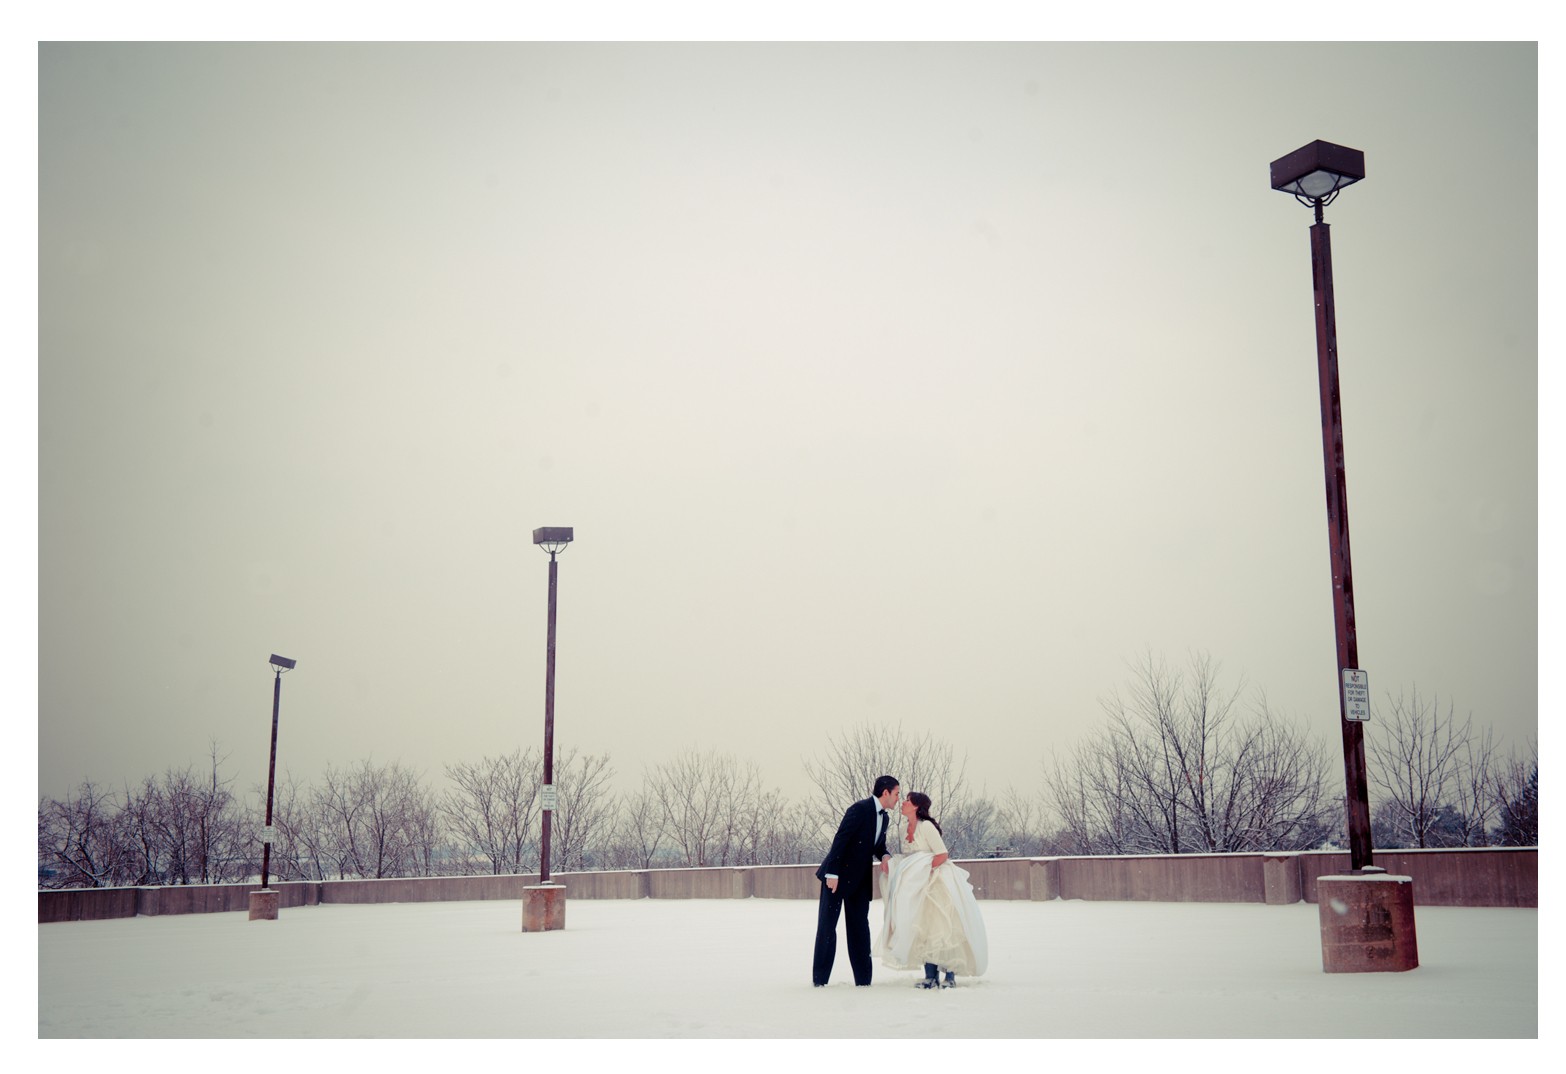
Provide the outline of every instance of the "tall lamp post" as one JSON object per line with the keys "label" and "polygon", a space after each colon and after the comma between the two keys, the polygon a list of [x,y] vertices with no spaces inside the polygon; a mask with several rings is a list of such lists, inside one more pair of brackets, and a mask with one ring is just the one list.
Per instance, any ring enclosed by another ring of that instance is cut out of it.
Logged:
{"label": "tall lamp post", "polygon": [[281,676],[296,666],[296,660],[272,654],[269,662],[274,671],[274,683],[265,826],[263,833],[263,856],[261,876],[261,890],[250,895],[250,919],[276,920],[279,896],[268,888],[271,844],[273,837],[273,814],[276,758],[279,717]]}
{"label": "tall lamp post", "polygon": [[[1374,867],[1362,722],[1368,719],[1368,678],[1359,666],[1350,548],[1330,237],[1323,210],[1346,187],[1366,177],[1363,152],[1318,139],[1270,163],[1271,188],[1290,194],[1315,212],[1310,236],[1328,531],[1338,673],[1337,680],[1346,782],[1345,800],[1352,880],[1383,871]],[[1324,968],[1329,972],[1414,968],[1418,964],[1414,938],[1411,883],[1338,885],[1333,882],[1350,878],[1318,878],[1318,902],[1321,906]]]}
{"label": "tall lamp post", "polygon": [[542,800],[540,879],[538,887],[526,893],[523,920],[523,931],[540,931],[564,927],[564,888],[550,883],[550,860],[552,817],[557,801],[553,778],[554,742],[554,695],[558,574],[557,556],[573,539],[573,527],[544,527],[533,530],[533,543],[549,553],[545,696],[545,719]]}
{"label": "tall lamp post", "polygon": [[[1353,593],[1329,225],[1324,222],[1323,210],[1345,187],[1365,177],[1363,152],[1317,140],[1271,163],[1272,188],[1291,194],[1315,211],[1310,233],[1329,545],[1336,643],[1341,729],[1345,762],[1347,823],[1352,869],[1359,870],[1373,863],[1361,713],[1350,708],[1345,672],[1359,672]],[[1347,677],[1358,685],[1361,675]]]}

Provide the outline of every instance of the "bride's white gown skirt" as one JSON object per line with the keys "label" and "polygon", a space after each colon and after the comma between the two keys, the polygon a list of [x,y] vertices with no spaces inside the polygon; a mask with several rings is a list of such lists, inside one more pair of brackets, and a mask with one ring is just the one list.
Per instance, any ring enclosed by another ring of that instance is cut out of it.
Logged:
{"label": "bride's white gown skirt", "polygon": [[983,975],[987,965],[987,938],[967,871],[949,861],[932,873],[930,852],[915,851],[893,857],[883,899],[883,923],[873,949],[884,965],[896,969],[922,969],[925,963],[933,963],[960,976]]}

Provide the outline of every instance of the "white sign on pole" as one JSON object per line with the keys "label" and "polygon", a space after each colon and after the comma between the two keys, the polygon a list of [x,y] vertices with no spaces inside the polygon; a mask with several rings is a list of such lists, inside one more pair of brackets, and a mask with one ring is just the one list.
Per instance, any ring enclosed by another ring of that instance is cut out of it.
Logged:
{"label": "white sign on pole", "polygon": [[275,826],[268,826],[264,825],[259,828],[260,840],[264,843],[269,844],[275,842]]}
{"label": "white sign on pole", "polygon": [[1353,721],[1364,722],[1369,720],[1370,691],[1368,681],[1368,673],[1362,670],[1344,668],[1342,674],[1345,719]]}
{"label": "white sign on pole", "polygon": [[555,785],[541,785],[541,801],[543,810],[554,811],[558,809],[558,797]]}

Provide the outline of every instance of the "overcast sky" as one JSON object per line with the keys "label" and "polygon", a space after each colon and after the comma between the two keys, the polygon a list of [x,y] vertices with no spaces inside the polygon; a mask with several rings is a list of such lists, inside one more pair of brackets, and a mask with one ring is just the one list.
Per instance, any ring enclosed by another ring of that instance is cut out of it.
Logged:
{"label": "overcast sky", "polygon": [[950,740],[989,793],[1036,788],[1044,759],[1102,725],[1102,705],[1145,652],[1180,665],[1196,650],[1336,749],[1337,697],[1306,207],[1269,188],[1268,162],[1318,137],[1364,150],[1368,177],[1330,206],[1359,650],[1377,704],[1418,687],[1518,748],[1538,732],[1538,54],[1533,44],[233,45],[45,44],[38,54],[38,792],[61,795],[85,778],[114,785],[201,760],[216,738],[242,790],[265,782],[274,652],[299,660],[283,683],[279,766],[308,781],[329,764],[401,761],[440,781],[443,765],[542,745],[547,561],[531,529],[573,525],[577,541],[560,557],[556,745],[610,755],[624,785],[686,748],[731,752],[786,795],[807,790],[803,764],[843,729],[871,720]]}

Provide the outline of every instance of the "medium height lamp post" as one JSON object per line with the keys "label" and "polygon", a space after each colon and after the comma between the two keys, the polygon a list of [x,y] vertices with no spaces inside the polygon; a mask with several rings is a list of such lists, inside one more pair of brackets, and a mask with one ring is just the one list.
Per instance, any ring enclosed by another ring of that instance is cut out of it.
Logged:
{"label": "medium height lamp post", "polygon": [[1337,679],[1346,781],[1345,803],[1352,877],[1318,878],[1317,897],[1321,915],[1324,969],[1330,972],[1411,969],[1418,965],[1414,934],[1411,884],[1406,877],[1386,878],[1394,884],[1360,883],[1366,875],[1385,872],[1373,866],[1363,725],[1368,716],[1368,675],[1359,667],[1349,533],[1330,236],[1322,211],[1346,187],[1366,177],[1363,152],[1318,139],[1271,163],[1271,188],[1288,193],[1315,211],[1310,233],[1327,516],[1338,672]]}
{"label": "medium height lamp post", "polygon": [[557,556],[573,539],[573,529],[569,527],[544,527],[533,530],[533,543],[549,553],[545,699],[545,723],[541,812],[540,885],[525,892],[523,931],[540,931],[562,928],[564,921],[564,887],[550,883],[550,860],[552,816],[557,804],[557,795],[553,784],[554,734],[554,695],[558,574]]}
{"label": "medium height lamp post", "polygon": [[250,920],[260,919],[276,920],[278,908],[278,894],[268,888],[270,856],[273,835],[273,812],[281,675],[297,666],[295,660],[272,654],[269,662],[274,671],[274,683],[265,826],[263,833],[263,857],[261,875],[261,891],[251,893],[249,915]]}

